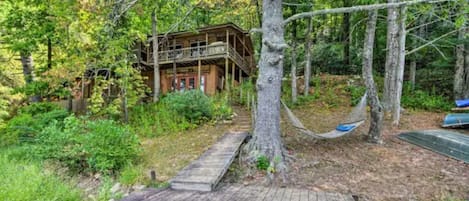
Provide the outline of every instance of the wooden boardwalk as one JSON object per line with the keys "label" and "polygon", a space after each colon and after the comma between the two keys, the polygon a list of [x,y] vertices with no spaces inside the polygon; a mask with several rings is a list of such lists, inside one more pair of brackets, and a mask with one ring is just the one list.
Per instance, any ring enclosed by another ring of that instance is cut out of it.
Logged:
{"label": "wooden boardwalk", "polygon": [[181,190],[212,191],[216,186],[226,172],[239,151],[240,146],[244,141],[248,134],[247,132],[228,132],[220,140],[211,147],[202,155],[196,160],[179,172],[177,176],[170,180],[170,185],[172,189]]}
{"label": "wooden boardwalk", "polygon": [[303,189],[289,188],[266,187],[235,185],[224,185],[217,190],[212,192],[186,191],[179,191],[168,188],[156,190],[156,189],[134,193],[130,196],[123,199],[122,201],[354,201],[353,197],[349,195],[335,193],[317,192]]}

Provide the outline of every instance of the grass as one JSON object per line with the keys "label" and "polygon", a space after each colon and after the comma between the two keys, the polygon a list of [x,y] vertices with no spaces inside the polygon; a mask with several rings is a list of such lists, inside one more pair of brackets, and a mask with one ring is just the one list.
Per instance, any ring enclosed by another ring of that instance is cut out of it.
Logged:
{"label": "grass", "polygon": [[[221,136],[226,132],[229,126],[227,125],[205,125],[198,128],[168,135],[159,136],[152,138],[142,139],[142,146],[144,150],[143,159],[143,175],[149,175],[150,169],[151,170],[155,170],[158,182],[165,182],[176,175],[179,171],[199,156],[213,144]],[[148,178],[149,176],[144,177],[146,178],[139,178],[140,182],[145,183],[150,183]]]}
{"label": "grass", "polygon": [[17,160],[9,158],[9,153],[11,150],[2,149],[0,152],[0,196],[2,200],[17,201],[41,201],[45,200],[52,201],[56,200],[65,201],[77,201],[82,200],[80,191],[73,186],[72,184],[68,183],[58,176],[50,172],[44,170],[39,162]]}

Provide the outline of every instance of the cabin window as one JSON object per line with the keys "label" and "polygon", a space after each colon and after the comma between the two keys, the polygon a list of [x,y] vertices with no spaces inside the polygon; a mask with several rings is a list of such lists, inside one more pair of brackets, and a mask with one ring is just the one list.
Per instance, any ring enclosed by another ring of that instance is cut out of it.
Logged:
{"label": "cabin window", "polygon": [[199,41],[191,43],[191,56],[194,57],[202,56],[206,54],[206,47],[207,43],[204,41]]}
{"label": "cabin window", "polygon": [[169,46],[169,50],[170,50],[168,54],[168,57],[171,58],[182,58],[183,54],[181,48],[182,50],[182,45],[178,44],[177,45],[171,46]]}

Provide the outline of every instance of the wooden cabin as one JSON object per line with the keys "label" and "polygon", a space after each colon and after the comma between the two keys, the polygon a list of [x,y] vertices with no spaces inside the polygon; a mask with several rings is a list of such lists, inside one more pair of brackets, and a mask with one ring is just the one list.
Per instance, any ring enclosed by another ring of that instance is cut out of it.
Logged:
{"label": "wooden cabin", "polygon": [[[163,94],[168,92],[199,89],[210,96],[221,90],[228,89],[232,86],[239,84],[253,73],[256,65],[254,59],[254,52],[252,42],[248,32],[243,30],[233,23],[205,27],[192,31],[176,32],[158,36],[158,61],[160,72],[160,81],[161,91]],[[138,43],[136,49],[139,66],[144,77],[147,77],[146,84],[153,90],[154,86],[153,53],[153,38],[150,36],[148,41],[144,43]]]}

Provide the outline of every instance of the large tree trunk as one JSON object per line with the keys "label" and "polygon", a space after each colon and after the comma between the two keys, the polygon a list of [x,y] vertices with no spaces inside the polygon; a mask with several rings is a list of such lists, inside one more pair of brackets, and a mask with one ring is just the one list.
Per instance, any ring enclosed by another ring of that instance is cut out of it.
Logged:
{"label": "large tree trunk", "polygon": [[[464,99],[469,99],[469,46],[468,44],[465,48],[466,51],[465,52],[465,85],[466,86],[464,95],[463,96]],[[467,27],[464,29],[466,30],[466,34],[469,34],[469,28]]]}
{"label": "large tree trunk", "polygon": [[[343,13],[343,20],[342,37],[344,45],[344,50],[343,48],[344,54],[344,64],[347,69],[349,68],[351,63],[350,52],[350,17],[351,13]],[[345,7],[349,7],[351,2],[351,0],[343,0],[343,6]]]}
{"label": "large tree trunk", "polygon": [[375,36],[376,24],[378,12],[377,10],[371,11],[369,13],[364,44],[363,61],[363,67],[362,71],[365,82],[367,89],[367,95],[369,103],[371,110],[371,117],[370,128],[368,134],[370,142],[379,144],[382,143],[381,137],[381,133],[383,122],[383,114],[382,107],[379,100],[378,94],[375,83],[374,83],[372,70],[373,68],[373,52]]}
{"label": "large tree trunk", "polygon": [[[388,112],[392,109],[392,103],[393,97],[392,97],[395,92],[396,69],[398,65],[399,44],[398,41],[398,31],[399,29],[397,21],[398,15],[398,10],[395,8],[388,8],[387,25],[387,40],[386,47],[387,51],[386,53],[385,72],[384,89],[383,98],[383,102],[384,110]],[[388,3],[395,3],[399,0],[388,0]]]}
{"label": "large tree trunk", "polygon": [[405,53],[406,41],[406,6],[402,6],[400,9],[399,32],[399,50],[398,65],[396,71],[395,93],[392,101],[393,105],[393,126],[398,126],[399,125],[401,106],[401,100],[403,84],[404,73],[405,65],[405,57],[406,51]]}
{"label": "large tree trunk", "polygon": [[281,82],[283,74],[284,50],[286,46],[284,38],[284,33],[282,9],[282,0],[271,0],[269,1],[263,1],[263,22],[262,26],[263,38],[263,42],[259,64],[259,76],[256,83],[257,93],[257,108],[253,138],[248,146],[251,150],[250,155],[256,159],[260,155],[264,155],[270,159],[272,167],[283,176],[286,170],[285,159],[283,149],[283,144],[280,135],[280,102]]}
{"label": "large tree trunk", "polygon": [[306,38],[305,47],[304,46],[305,52],[305,57],[306,63],[304,77],[304,94],[306,97],[309,93],[310,87],[309,82],[310,84],[311,72],[311,46],[312,42],[311,38],[312,24],[312,19],[310,18],[308,18],[307,23],[307,30],[305,38]]}
{"label": "large tree trunk", "polygon": [[[297,24],[295,20],[292,24],[292,30],[293,28],[292,35],[292,40],[291,59],[291,91],[292,101],[294,104],[297,100],[297,94],[298,96],[297,87],[297,76],[296,78],[297,65]],[[296,14],[296,9],[294,9],[295,11]]]}
{"label": "large tree trunk", "polygon": [[459,43],[456,47],[456,61],[455,66],[454,83],[453,90],[455,99],[460,99],[464,98],[465,91],[463,91],[467,88],[465,85],[466,79],[465,81],[466,74],[469,74],[468,72],[465,72],[465,47],[463,42],[465,33],[465,29],[459,29],[458,34],[458,39]]}
{"label": "large tree trunk", "polygon": [[[30,84],[33,82],[34,78],[34,68],[33,59],[31,55],[31,53],[27,53],[21,52],[20,54],[23,71],[24,78],[25,80],[25,84]],[[30,101],[33,102],[39,102],[41,98],[40,97],[39,95],[34,95],[30,97]]]}
{"label": "large tree trunk", "polygon": [[153,102],[158,102],[159,98],[160,90],[160,77],[159,64],[158,57],[159,47],[158,42],[157,25],[157,21],[156,12],[157,11],[153,10],[152,15],[152,34],[153,42],[152,40],[153,46],[153,55],[154,81],[153,98]]}

